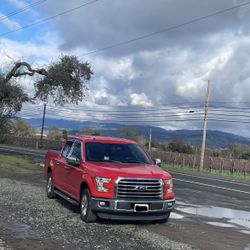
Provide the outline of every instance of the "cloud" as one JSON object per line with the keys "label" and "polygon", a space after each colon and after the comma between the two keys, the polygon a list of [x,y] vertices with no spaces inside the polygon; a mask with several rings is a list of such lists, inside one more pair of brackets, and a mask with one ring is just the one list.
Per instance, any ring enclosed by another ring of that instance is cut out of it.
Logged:
{"label": "cloud", "polygon": [[27,6],[29,4],[27,2],[19,0],[7,0],[9,3],[19,8],[20,9],[21,9]]}
{"label": "cloud", "polygon": [[[99,53],[80,57],[81,60],[90,62],[95,75],[89,84],[90,91],[87,100],[83,102],[81,107],[118,110],[122,107],[129,109],[139,107],[155,107],[168,106],[173,107],[184,104],[188,106],[202,106],[205,100],[207,79],[211,79],[211,103],[226,102],[222,105],[241,106],[243,102],[250,107],[249,98],[250,86],[249,82],[250,74],[250,65],[248,57],[250,50],[250,9],[248,5],[240,9],[235,10],[189,25],[167,32],[163,32],[157,35]],[[104,0],[99,0],[95,4],[89,5],[63,16],[56,18],[52,24],[48,26],[51,32],[44,34],[37,25],[37,33],[31,35],[30,41],[16,41],[9,39],[1,39],[1,54],[0,63],[4,65],[11,62],[10,58],[30,60],[37,65],[41,65],[57,59],[60,54],[68,54],[80,55],[92,50],[104,47],[182,23],[244,2],[232,0],[210,1],[187,0],[183,1],[166,0],[134,0],[129,1],[117,0],[110,3]],[[56,14],[82,4],[81,0],[69,1],[54,0],[40,6],[40,13],[47,16]],[[210,122],[208,127],[234,131],[247,131],[247,125],[227,123]],[[193,122],[189,121],[180,123],[165,121],[163,125],[170,128],[202,128],[202,118],[200,122]],[[20,4],[22,1],[8,0],[15,4]]]}
{"label": "cloud", "polygon": [[2,13],[0,11],[0,22],[4,25],[10,30],[14,30],[20,28],[21,26],[18,22],[11,20],[6,16]]}
{"label": "cloud", "polygon": [[[154,1],[144,0],[146,1],[138,0],[128,1],[118,0],[109,5],[105,0],[100,0],[94,4],[84,7],[73,13],[65,18],[61,18],[57,20],[59,34],[64,38],[63,48],[69,49],[73,47],[78,47],[84,45],[89,50],[97,49],[134,38],[143,35],[157,31],[183,23],[188,21],[235,5],[235,0],[224,0],[218,1],[214,0],[207,2],[194,0],[178,1],[171,0],[171,1],[160,0]],[[249,7],[245,6],[244,11],[240,10],[236,10],[226,13],[174,30],[168,32],[164,32],[149,38],[111,50],[106,52],[107,55],[126,54],[146,50],[153,50],[177,44],[183,46],[193,46],[195,41],[199,41],[205,38],[208,34],[217,33],[225,30],[240,29],[247,29],[249,25],[247,21],[249,18]],[[54,14],[74,6],[80,5],[81,1],[77,0],[73,3],[68,1],[55,1],[50,1],[48,11]]]}
{"label": "cloud", "polygon": [[152,102],[149,100],[145,93],[135,94],[137,93],[132,93],[131,95],[130,93],[131,105],[138,106],[149,107],[153,106]]}
{"label": "cloud", "polygon": [[[34,9],[35,6],[40,4],[44,2],[42,0],[41,3],[37,1],[32,1],[31,3],[26,1],[20,0],[6,0],[8,3],[17,8],[17,10],[24,10],[28,12],[33,16],[36,16],[37,14],[37,13]],[[30,6],[31,4],[32,6],[32,7]],[[47,0],[43,0],[45,1]],[[31,7],[28,7],[29,6]]]}

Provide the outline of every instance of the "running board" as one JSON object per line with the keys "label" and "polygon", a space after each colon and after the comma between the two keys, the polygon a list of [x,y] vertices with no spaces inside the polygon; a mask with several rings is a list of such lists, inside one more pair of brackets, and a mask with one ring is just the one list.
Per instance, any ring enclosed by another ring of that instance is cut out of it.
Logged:
{"label": "running board", "polygon": [[77,206],[78,204],[79,206],[79,203],[73,199],[66,195],[60,191],[58,190],[54,190],[54,193],[66,200],[72,204]]}

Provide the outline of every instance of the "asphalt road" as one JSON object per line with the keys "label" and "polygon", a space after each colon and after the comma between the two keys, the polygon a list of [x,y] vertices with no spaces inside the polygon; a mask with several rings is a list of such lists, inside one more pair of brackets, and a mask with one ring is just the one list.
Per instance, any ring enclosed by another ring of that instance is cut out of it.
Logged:
{"label": "asphalt road", "polygon": [[217,178],[213,176],[198,176],[194,174],[196,173],[183,173],[175,171],[170,171],[173,176],[175,183],[175,184],[192,187],[193,189],[210,190],[211,192],[222,193],[231,197],[236,197],[241,199],[245,199],[249,200],[250,198],[250,181],[249,183],[241,182],[238,178],[238,180],[233,179],[233,178],[230,180],[226,180],[222,178]]}
{"label": "asphalt road", "polygon": [[32,149],[28,149],[19,147],[13,147],[4,145],[0,145],[0,152],[2,153],[6,153],[14,155],[23,155],[35,157],[40,159],[44,159],[45,155],[45,151]]}
{"label": "asphalt road", "polygon": [[[166,224],[154,224],[140,225],[137,227],[147,230],[153,234],[163,236],[172,240],[188,244],[195,248],[202,249],[237,249],[250,250],[250,182],[232,178],[215,177],[209,174],[192,173],[176,171],[169,169],[174,179],[175,192],[176,196],[176,210],[171,214],[170,221]],[[42,159],[44,158],[44,152],[40,152],[33,150],[28,150],[19,148],[7,147],[0,145],[0,152],[15,154],[28,155]]]}

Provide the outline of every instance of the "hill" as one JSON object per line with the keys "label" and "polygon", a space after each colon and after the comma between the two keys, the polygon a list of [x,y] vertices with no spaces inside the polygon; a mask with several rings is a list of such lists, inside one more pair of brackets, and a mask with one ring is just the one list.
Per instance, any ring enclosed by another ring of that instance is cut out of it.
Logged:
{"label": "hill", "polygon": [[[69,134],[76,134],[79,130],[86,129],[92,129],[98,131],[102,135],[113,136],[117,136],[117,130],[127,127],[126,125],[104,122],[99,123],[87,121],[85,122],[72,120],[56,119],[47,118],[45,124],[45,130],[52,126],[56,126],[61,129],[65,129],[69,131]],[[152,132],[152,140],[164,142],[168,142],[172,139],[177,137],[181,139],[186,143],[191,145],[200,146],[202,139],[202,130],[166,130],[162,128],[153,126],[133,125],[139,132],[142,135],[146,138],[148,138],[150,127]],[[248,138],[230,133],[220,131],[208,130],[207,133],[207,147],[214,148],[226,148],[235,143],[242,144],[246,144],[250,145],[250,139]],[[26,119],[27,122],[34,127],[39,129],[41,126],[41,119],[32,118],[30,119]]]}

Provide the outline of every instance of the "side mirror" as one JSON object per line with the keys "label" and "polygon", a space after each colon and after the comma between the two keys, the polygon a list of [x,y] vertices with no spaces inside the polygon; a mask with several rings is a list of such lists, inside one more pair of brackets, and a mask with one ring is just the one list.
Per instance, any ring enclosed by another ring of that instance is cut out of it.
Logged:
{"label": "side mirror", "polygon": [[161,167],[161,160],[158,158],[154,160],[154,163],[160,167]]}
{"label": "side mirror", "polygon": [[75,157],[71,157],[73,156],[67,158],[67,163],[71,165],[79,167],[80,165],[80,159],[79,159]]}

